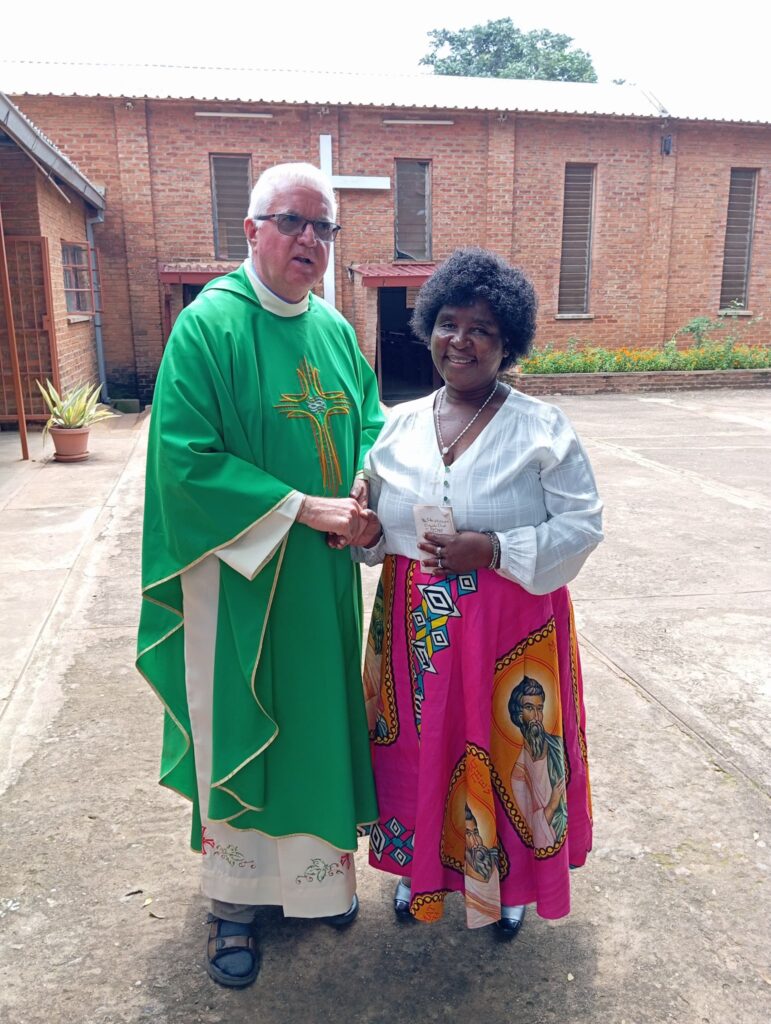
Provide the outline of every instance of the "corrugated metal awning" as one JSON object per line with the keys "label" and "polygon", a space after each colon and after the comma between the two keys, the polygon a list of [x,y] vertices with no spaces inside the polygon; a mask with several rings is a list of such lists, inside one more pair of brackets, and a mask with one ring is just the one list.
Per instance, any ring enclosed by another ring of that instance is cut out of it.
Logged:
{"label": "corrugated metal awning", "polygon": [[6,135],[52,180],[56,178],[65,183],[71,188],[96,210],[105,210],[105,200],[103,192],[93,184],[74,164],[4,93],[0,91],[0,131]]}
{"label": "corrugated metal awning", "polygon": [[383,287],[419,287],[430,278],[436,267],[436,263],[371,263],[351,267],[352,272],[361,277],[363,286],[372,288]]}
{"label": "corrugated metal awning", "polygon": [[159,264],[159,279],[166,284],[204,284],[217,277],[230,273],[239,267],[240,262],[224,261],[180,261],[176,262]]}

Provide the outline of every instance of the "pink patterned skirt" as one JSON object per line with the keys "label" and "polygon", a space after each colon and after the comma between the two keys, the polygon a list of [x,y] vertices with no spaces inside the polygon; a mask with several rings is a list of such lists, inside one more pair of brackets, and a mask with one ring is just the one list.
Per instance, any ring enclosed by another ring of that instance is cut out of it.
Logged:
{"label": "pink patterned skirt", "polygon": [[445,895],[454,890],[464,894],[468,927],[480,927],[500,918],[500,907],[535,903],[539,916],[555,919],[570,911],[569,866],[582,866],[591,847],[592,823],[580,662],[570,596],[566,587],[544,596],[534,596],[488,569],[441,578],[421,572],[420,563],[401,556],[386,557],[367,642],[364,681],[370,721],[379,814],[370,837],[370,865],[412,879],[410,912],[419,920],[432,921],[442,916]]}

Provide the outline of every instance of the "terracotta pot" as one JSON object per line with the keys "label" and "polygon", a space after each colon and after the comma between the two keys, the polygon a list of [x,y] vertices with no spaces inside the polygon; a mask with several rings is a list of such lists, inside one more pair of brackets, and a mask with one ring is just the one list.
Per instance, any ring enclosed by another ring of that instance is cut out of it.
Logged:
{"label": "terracotta pot", "polygon": [[69,462],[83,461],[89,457],[88,445],[90,427],[76,428],[61,428],[51,427],[49,432],[53,440],[55,451],[54,457],[56,461]]}

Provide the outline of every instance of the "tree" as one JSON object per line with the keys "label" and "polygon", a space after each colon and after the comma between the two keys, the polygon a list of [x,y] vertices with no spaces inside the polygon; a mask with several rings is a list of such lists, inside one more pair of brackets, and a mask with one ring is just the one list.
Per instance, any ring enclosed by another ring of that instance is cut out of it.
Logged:
{"label": "tree", "polygon": [[541,79],[578,82],[596,82],[597,78],[590,55],[580,49],[570,50],[573,38],[544,29],[522,32],[508,17],[454,32],[444,29],[431,30],[428,34],[433,48],[420,60],[420,64],[431,66],[436,74],[461,76],[527,79]]}

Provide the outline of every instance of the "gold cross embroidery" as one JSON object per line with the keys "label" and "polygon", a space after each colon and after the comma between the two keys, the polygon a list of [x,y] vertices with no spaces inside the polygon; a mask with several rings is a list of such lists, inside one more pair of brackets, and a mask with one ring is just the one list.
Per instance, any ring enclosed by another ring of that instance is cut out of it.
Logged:
{"label": "gold cross embroidery", "polygon": [[303,359],[296,372],[299,377],[302,391],[298,394],[281,394],[282,401],[274,406],[289,418],[306,418],[310,419],[321,466],[323,486],[327,490],[337,492],[342,481],[340,466],[335,444],[328,423],[329,418],[336,414],[349,414],[350,404],[343,391],[322,391],[318,369],[311,366],[307,359]]}

